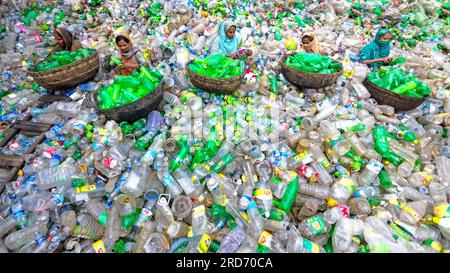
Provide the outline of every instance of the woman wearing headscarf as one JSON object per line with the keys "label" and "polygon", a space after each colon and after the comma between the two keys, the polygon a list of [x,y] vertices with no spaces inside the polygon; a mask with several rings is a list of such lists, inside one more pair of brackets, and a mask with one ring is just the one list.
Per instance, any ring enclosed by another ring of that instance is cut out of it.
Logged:
{"label": "woman wearing headscarf", "polygon": [[110,61],[111,55],[105,56],[105,60],[110,62],[108,63],[110,68],[115,68],[117,74],[122,75],[129,75],[134,72],[139,70],[142,66],[148,66],[148,63],[143,54],[139,49],[133,47],[131,40],[126,34],[120,34],[115,37],[116,46],[119,51],[119,55],[118,60],[119,58],[121,64],[118,65],[112,61]]}
{"label": "woman wearing headscarf", "polygon": [[224,54],[229,57],[235,59],[239,58],[245,54],[246,56],[250,56],[254,53],[249,49],[244,49],[238,50],[241,42],[241,37],[237,31],[237,27],[231,22],[221,22],[219,25],[218,35],[215,39],[212,46],[211,53],[214,54],[220,53]]}
{"label": "woman wearing headscarf", "polygon": [[375,40],[362,48],[359,54],[359,58],[363,60],[365,64],[372,68],[377,68],[385,64],[389,64],[392,59],[389,55],[390,53],[390,43],[392,39],[392,35],[390,31],[386,28],[382,28],[376,33]]}
{"label": "woman wearing headscarf", "polygon": [[52,54],[56,53],[55,52],[64,50],[67,51],[75,51],[81,48],[83,48],[82,47],[81,43],[77,40],[73,38],[72,34],[67,30],[63,28],[57,28],[54,33],[54,37],[57,43],[57,44],[51,53]]}
{"label": "woman wearing headscarf", "polygon": [[305,33],[304,33],[301,40],[302,46],[305,51],[311,53],[324,54],[324,53],[321,49],[318,39],[316,35],[313,31],[309,31]]}

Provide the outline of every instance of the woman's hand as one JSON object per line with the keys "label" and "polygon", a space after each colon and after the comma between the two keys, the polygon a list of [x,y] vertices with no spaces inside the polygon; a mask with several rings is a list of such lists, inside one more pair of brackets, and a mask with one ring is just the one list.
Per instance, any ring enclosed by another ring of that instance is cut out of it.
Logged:
{"label": "woman's hand", "polygon": [[109,61],[111,59],[111,55],[109,54],[105,56],[104,59],[105,61]]}
{"label": "woman's hand", "polygon": [[138,69],[139,67],[139,65],[137,64],[129,64],[125,65],[122,65],[123,68],[133,68]]}
{"label": "woman's hand", "polygon": [[232,58],[233,59],[237,59],[238,58],[238,54],[234,53],[235,54],[226,54],[226,56]]}
{"label": "woman's hand", "polygon": [[392,58],[390,57],[384,57],[386,58],[382,58],[382,60],[385,64],[389,64],[391,62]]}

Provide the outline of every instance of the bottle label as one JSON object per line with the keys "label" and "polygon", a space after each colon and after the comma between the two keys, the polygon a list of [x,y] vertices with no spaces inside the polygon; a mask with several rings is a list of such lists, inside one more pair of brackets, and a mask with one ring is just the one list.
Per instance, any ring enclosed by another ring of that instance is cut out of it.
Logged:
{"label": "bottle label", "polygon": [[206,232],[201,238],[199,244],[196,249],[200,252],[203,253],[207,253],[208,250],[211,243],[211,238]]}
{"label": "bottle label", "polygon": [[79,193],[86,193],[94,191],[96,188],[97,187],[93,184],[90,184],[92,185],[88,185],[79,187],[76,188],[76,192]]}
{"label": "bottle label", "polygon": [[276,94],[272,92],[271,92],[269,96],[269,101],[267,106],[268,108],[272,108],[274,101],[275,103],[276,98]]}
{"label": "bottle label", "polygon": [[433,176],[426,172],[421,172],[417,173],[423,178],[422,186],[428,186],[431,182],[433,180]]}
{"label": "bottle label", "polygon": [[283,173],[283,170],[281,168],[277,167],[274,169],[274,173],[279,177],[281,177]]}
{"label": "bottle label", "polygon": [[272,238],[272,234],[266,231],[263,231],[260,236],[258,242],[261,245],[269,248],[271,244]]}
{"label": "bottle label", "polygon": [[108,215],[106,209],[104,212],[100,214],[100,215],[97,219],[97,220],[101,225],[106,226],[107,220]]}
{"label": "bottle label", "polygon": [[206,210],[204,205],[199,205],[201,206],[198,206],[192,209],[192,217],[194,218],[199,217],[205,214]]}
{"label": "bottle label", "polygon": [[401,204],[401,209],[402,209],[408,213],[417,221],[419,221],[421,218],[421,216],[413,209],[411,207],[404,203]]}
{"label": "bottle label", "polygon": [[193,226],[188,226],[188,230],[187,237],[190,238],[193,236],[192,227]]}
{"label": "bottle label", "polygon": [[307,250],[310,253],[319,253],[320,251],[319,245],[308,240],[304,238],[303,239],[303,248]]}
{"label": "bottle label", "polygon": [[299,162],[305,165],[313,162],[314,161],[312,157],[308,152],[305,151],[293,157],[294,161],[297,163]]}
{"label": "bottle label", "polygon": [[[247,183],[249,180],[247,175],[242,175],[242,176],[241,178],[244,183]],[[255,173],[253,176],[253,180],[256,182],[258,181],[258,177]]]}
{"label": "bottle label", "polygon": [[326,226],[326,225],[321,216],[314,216],[316,217],[311,217],[307,219],[307,223],[308,223],[314,235],[317,235],[321,233],[325,230]]}
{"label": "bottle label", "polygon": [[348,207],[344,205],[340,204],[338,206],[337,204],[337,209],[338,207],[341,211],[344,217],[345,217],[349,216],[350,212],[349,214],[350,211]]}
{"label": "bottle label", "polygon": [[374,173],[379,173],[383,167],[384,166],[380,163],[382,162],[376,161],[372,159],[367,166],[367,169]]}
{"label": "bottle label", "polygon": [[147,220],[151,218],[153,216],[153,212],[152,214],[151,210],[148,209],[144,207],[144,209],[143,207],[141,211],[141,215],[143,215]]}
{"label": "bottle label", "polygon": [[433,209],[434,215],[439,218],[448,217],[450,217],[450,206],[448,205],[441,205],[439,206],[435,206]]}
{"label": "bottle label", "polygon": [[346,188],[349,193],[349,194],[353,194],[355,192],[356,186],[353,180],[349,178],[341,178],[338,182],[339,184],[345,188]]}
{"label": "bottle label", "polygon": [[438,252],[442,252],[442,246],[438,243],[436,241],[429,239],[431,240],[425,240],[424,243],[425,245],[429,246]]}
{"label": "bottle label", "polygon": [[273,197],[271,190],[272,189],[268,189],[260,188],[255,191],[255,197],[260,200],[267,201],[267,200],[271,200]]}
{"label": "bottle label", "polygon": [[92,245],[96,253],[106,253],[106,249],[104,245],[102,240],[100,240],[96,242]]}

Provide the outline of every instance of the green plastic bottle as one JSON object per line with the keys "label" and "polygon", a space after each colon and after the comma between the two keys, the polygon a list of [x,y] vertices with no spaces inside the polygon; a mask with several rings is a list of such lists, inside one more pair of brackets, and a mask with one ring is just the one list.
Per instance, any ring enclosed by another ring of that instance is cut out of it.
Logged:
{"label": "green plastic bottle", "polygon": [[287,213],[291,211],[293,203],[295,202],[296,197],[298,193],[299,187],[298,182],[299,178],[298,176],[290,182],[287,186],[284,194],[281,200],[273,200],[273,204],[279,209]]}
{"label": "green plastic bottle", "polygon": [[170,162],[169,172],[171,173],[177,169],[182,165],[184,160],[187,156],[189,152],[189,147],[186,142],[180,141],[179,145],[180,147],[179,151],[175,156]]}
{"label": "green plastic bottle", "polygon": [[230,153],[229,153],[226,155],[210,169],[213,171],[217,173],[218,173],[222,170],[229,164],[234,160],[234,156]]}
{"label": "green plastic bottle", "polygon": [[373,135],[375,144],[375,150],[385,158],[388,154],[390,150],[389,145],[387,138],[387,129],[381,126],[375,126],[373,131]]}
{"label": "green plastic bottle", "polygon": [[393,187],[393,186],[392,182],[388,173],[383,169],[383,171],[382,169],[378,175],[378,179],[379,177],[380,184],[383,189],[389,189]]}

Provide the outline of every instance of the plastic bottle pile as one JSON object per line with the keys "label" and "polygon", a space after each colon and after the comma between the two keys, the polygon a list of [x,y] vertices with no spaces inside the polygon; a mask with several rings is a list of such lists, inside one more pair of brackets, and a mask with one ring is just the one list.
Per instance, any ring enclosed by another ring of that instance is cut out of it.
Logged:
{"label": "plastic bottle pile", "polygon": [[[65,5],[46,10],[42,7],[24,16],[17,9],[25,9],[28,1],[2,2],[0,22],[6,30],[0,41],[1,99],[1,136],[5,135],[7,125],[31,115],[31,121],[53,124],[33,154],[23,154],[35,139],[19,134],[2,147],[1,154],[23,156],[26,164],[11,181],[5,182],[9,169],[0,167],[0,252],[80,252],[153,253],[157,252],[222,253],[416,252],[448,252],[450,248],[449,172],[450,168],[450,117],[449,74],[448,5],[438,1],[425,1],[409,5],[400,1],[368,1],[351,3],[347,1],[295,1],[289,6],[282,6],[281,1],[235,1],[234,6],[224,1],[153,1],[87,1],[96,7],[81,4],[76,0],[66,0]],[[46,91],[26,75],[26,68],[47,58],[52,35],[43,24],[52,28],[60,11],[60,26],[71,30],[86,47],[98,49],[101,58],[115,50],[109,33],[130,32],[134,46],[141,48],[164,78],[164,104],[145,118],[131,123],[108,120],[93,109],[81,107],[85,94],[114,83],[112,76],[101,71],[95,80],[64,91],[73,101],[48,103],[37,108],[37,100]],[[396,36],[392,56],[405,56],[406,61],[399,67],[412,72],[432,90],[429,98],[417,108],[406,112],[396,112],[391,106],[375,104],[362,82],[370,71],[356,59],[357,52],[376,32],[378,18],[402,23],[391,28]],[[234,18],[242,37],[243,47],[253,49],[244,83],[233,95],[217,95],[192,87],[183,70],[191,59],[206,57],[222,15]],[[300,49],[300,35],[313,24],[323,50],[336,53],[330,58],[342,63],[343,75],[334,86],[322,89],[296,89],[278,73],[279,61],[288,44],[291,50],[293,41]]]}

